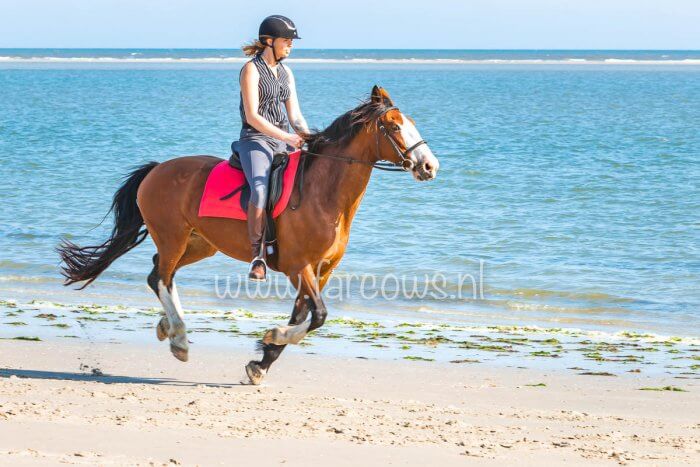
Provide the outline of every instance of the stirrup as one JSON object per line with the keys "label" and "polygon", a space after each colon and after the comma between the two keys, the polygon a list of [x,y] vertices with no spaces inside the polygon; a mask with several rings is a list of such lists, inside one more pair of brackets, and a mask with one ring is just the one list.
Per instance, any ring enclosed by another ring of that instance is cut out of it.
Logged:
{"label": "stirrup", "polygon": [[[251,261],[248,273],[248,277],[249,281],[261,282],[265,282],[268,268],[267,264],[264,258],[260,256],[257,256]],[[262,262],[265,270],[263,278],[259,278],[253,275],[252,272],[253,267],[257,262]]]}

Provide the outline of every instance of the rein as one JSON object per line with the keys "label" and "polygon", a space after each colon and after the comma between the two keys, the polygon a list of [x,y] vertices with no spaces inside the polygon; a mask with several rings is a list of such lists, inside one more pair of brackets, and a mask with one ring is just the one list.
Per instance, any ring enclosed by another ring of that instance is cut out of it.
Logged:
{"label": "rein", "polygon": [[[302,159],[299,165],[300,172],[297,178],[298,182],[298,190],[299,196],[296,205],[290,205],[290,210],[295,210],[300,206],[302,199],[302,193],[304,169],[304,160],[305,156],[325,157],[331,159],[345,162],[351,165],[355,163],[369,166],[381,170],[395,172],[403,172],[412,170],[415,164],[409,156],[415,149],[428,142],[421,140],[402,151],[396,141],[391,135],[394,131],[390,132],[380,120],[385,114],[392,110],[398,110],[398,107],[392,106],[386,108],[377,119],[376,146],[376,156],[378,160],[373,162],[358,160],[348,156],[316,153],[302,149]],[[400,159],[400,162],[395,162],[379,159],[380,153],[379,148],[380,144],[379,135],[380,133],[388,139],[393,149]]]}

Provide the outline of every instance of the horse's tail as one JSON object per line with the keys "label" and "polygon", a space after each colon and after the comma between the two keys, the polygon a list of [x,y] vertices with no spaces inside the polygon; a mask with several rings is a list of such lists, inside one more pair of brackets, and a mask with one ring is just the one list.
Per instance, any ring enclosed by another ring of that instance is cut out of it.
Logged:
{"label": "horse's tail", "polygon": [[115,193],[110,210],[114,212],[115,223],[110,237],[102,245],[81,247],[69,241],[64,239],[57,249],[63,262],[62,273],[66,279],[64,285],[87,281],[79,288],[82,289],[95,280],[112,262],[144,241],[148,234],[143,218],[137,204],[137,190],[144,179],[153,168],[157,166],[159,162],[150,162],[133,170],[125,179],[122,185]]}

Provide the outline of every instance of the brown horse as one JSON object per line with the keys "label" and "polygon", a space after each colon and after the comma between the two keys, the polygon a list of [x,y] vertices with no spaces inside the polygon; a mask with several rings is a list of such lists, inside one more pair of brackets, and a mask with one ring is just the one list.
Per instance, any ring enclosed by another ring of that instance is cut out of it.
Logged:
{"label": "brown horse", "polygon": [[[372,169],[379,160],[388,161],[412,173],[415,179],[421,181],[435,178],[439,163],[419,134],[412,121],[395,108],[386,90],[375,86],[369,100],[339,117],[327,129],[307,136],[308,149],[303,169],[303,201],[296,210],[288,209],[276,219],[278,254],[269,267],[285,274],[298,292],[288,326],[268,330],[262,341],[263,359],[247,363],[246,370],[253,385],[259,383],[287,344],[297,344],[308,332],[323,326],[327,313],[320,293],[345,251],[353,218],[368,184]],[[102,245],[81,247],[66,241],[58,248],[65,266],[66,285],[84,281],[86,287],[117,258],[136,246],[150,234],[157,248],[148,282],[166,310],[156,327],[159,340],[169,337],[171,352],[181,361],[188,360],[188,344],[183,312],[173,278],[178,269],[213,255],[218,251],[238,260],[247,262],[251,260],[245,221],[229,219],[198,217],[198,206],[208,174],[221,159],[210,156],[187,156],[160,163],[152,162],[133,171],[115,195],[112,205],[116,222],[111,237]]]}

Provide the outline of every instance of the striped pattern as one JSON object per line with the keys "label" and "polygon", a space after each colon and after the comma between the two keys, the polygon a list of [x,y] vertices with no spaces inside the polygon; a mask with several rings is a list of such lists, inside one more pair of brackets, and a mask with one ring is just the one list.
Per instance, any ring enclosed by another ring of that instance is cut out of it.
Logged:
{"label": "striped pattern", "polygon": [[[258,113],[264,118],[276,126],[288,132],[289,121],[286,114],[286,110],[283,103],[290,98],[289,78],[285,65],[279,64],[277,68],[278,73],[278,77],[276,77],[265,62],[260,53],[251,60],[255,65],[258,71],[260,77],[259,82],[259,102]],[[244,128],[257,131],[247,123],[244,109],[242,95],[240,101],[240,113]]]}

